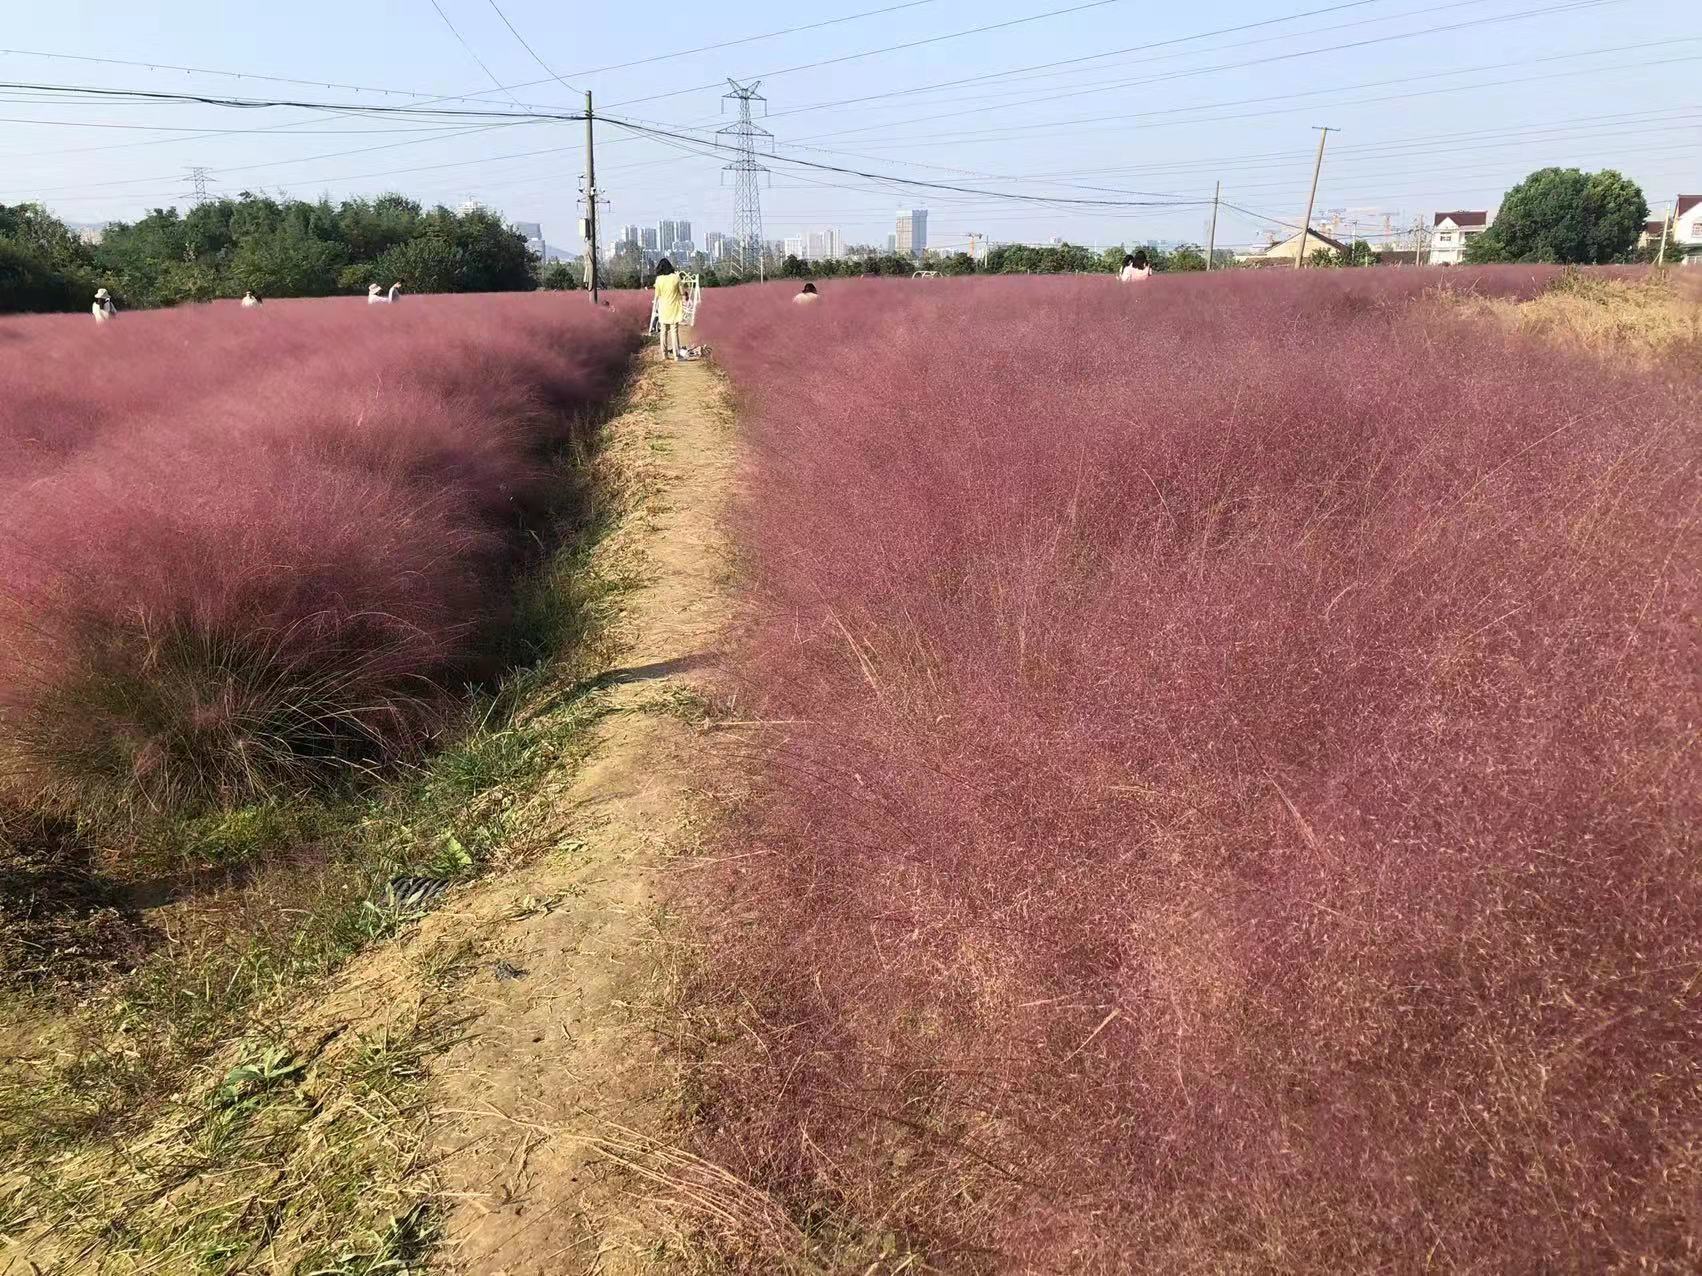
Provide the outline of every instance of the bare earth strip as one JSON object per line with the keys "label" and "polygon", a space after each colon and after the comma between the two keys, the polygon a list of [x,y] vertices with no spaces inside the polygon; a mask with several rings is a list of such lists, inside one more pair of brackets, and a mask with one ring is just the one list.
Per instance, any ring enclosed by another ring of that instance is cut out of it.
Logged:
{"label": "bare earth strip", "polygon": [[439,1261],[455,1272],[515,1276],[658,1271],[669,1262],[633,1205],[641,1190],[601,1149],[631,1139],[650,1145],[665,1135],[670,1084],[646,1015],[659,996],[653,952],[660,909],[657,877],[665,857],[691,837],[710,736],[696,724],[727,619],[727,557],[720,520],[733,480],[734,443],[724,382],[706,363],[666,365],[647,360],[626,412],[608,426],[604,471],[628,496],[619,525],[596,549],[593,567],[601,578],[632,580],[611,623],[615,655],[583,764],[563,767],[561,785],[520,799],[541,808],[527,826],[548,828],[554,850],[466,889],[424,920],[416,937],[358,960],[342,986],[313,1016],[329,1023],[383,1020],[417,999],[433,965],[472,971],[458,985],[462,1020],[456,1044],[433,1058],[427,1161],[448,1207]]}
{"label": "bare earth strip", "polygon": [[478,888],[458,909],[482,952],[481,971],[468,985],[470,1021],[465,1039],[435,1062],[438,1171],[452,1206],[445,1232],[452,1264],[473,1274],[649,1271],[654,1255],[627,1200],[632,1189],[599,1153],[598,1144],[625,1129],[650,1138],[661,1128],[665,1079],[639,1007],[655,996],[647,953],[658,907],[655,873],[668,849],[690,834],[706,736],[684,714],[712,674],[728,611],[720,518],[733,477],[733,438],[722,383],[707,364],[648,364],[631,409],[611,426],[608,461],[634,482],[635,506],[600,550],[603,571],[637,577],[614,623],[619,663],[589,759],[559,796],[564,850]]}

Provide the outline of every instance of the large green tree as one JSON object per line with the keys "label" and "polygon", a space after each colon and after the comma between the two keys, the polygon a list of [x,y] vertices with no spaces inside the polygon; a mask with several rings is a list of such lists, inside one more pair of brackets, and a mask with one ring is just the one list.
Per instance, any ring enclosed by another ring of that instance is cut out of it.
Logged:
{"label": "large green tree", "polygon": [[1574,264],[1601,264],[1629,259],[1648,214],[1647,202],[1639,186],[1612,169],[1588,174],[1578,169],[1546,168],[1536,171],[1506,193],[1490,228],[1467,243],[1466,261],[1476,263],[1509,262],[1544,262]]}
{"label": "large green tree", "polygon": [[89,304],[94,288],[92,253],[70,228],[36,204],[22,204],[13,206],[0,205],[0,313],[56,311],[76,309]]}

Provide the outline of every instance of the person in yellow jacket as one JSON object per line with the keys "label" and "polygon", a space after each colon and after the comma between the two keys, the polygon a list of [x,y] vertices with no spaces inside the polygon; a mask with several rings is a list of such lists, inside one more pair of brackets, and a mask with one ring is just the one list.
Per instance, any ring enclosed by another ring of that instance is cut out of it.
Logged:
{"label": "person in yellow jacket", "polygon": [[680,345],[679,328],[685,317],[685,294],[683,280],[665,256],[658,264],[654,292],[660,335],[661,354],[664,361],[670,358],[680,360]]}

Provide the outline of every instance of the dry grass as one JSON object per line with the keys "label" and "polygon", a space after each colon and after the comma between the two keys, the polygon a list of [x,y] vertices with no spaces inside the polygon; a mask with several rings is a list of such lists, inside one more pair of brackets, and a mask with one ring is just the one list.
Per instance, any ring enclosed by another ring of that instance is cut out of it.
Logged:
{"label": "dry grass", "polygon": [[1702,289],[1678,270],[1658,270],[1640,279],[1628,280],[1569,272],[1537,297],[1525,301],[1457,294],[1455,302],[1466,314],[1493,318],[1513,329],[1603,357],[1649,365],[1702,348]]}

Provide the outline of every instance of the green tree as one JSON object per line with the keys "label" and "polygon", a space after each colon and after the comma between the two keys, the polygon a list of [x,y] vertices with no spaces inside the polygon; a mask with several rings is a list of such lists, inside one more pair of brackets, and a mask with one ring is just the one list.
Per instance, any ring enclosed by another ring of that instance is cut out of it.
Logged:
{"label": "green tree", "polygon": [[383,286],[399,281],[410,293],[458,292],[465,265],[462,253],[446,236],[429,235],[407,241],[385,252],[372,266],[373,281]]}
{"label": "green tree", "polygon": [[301,219],[283,219],[270,231],[250,235],[242,240],[232,255],[227,291],[238,292],[249,288],[264,297],[298,297],[323,296],[339,291],[348,254],[343,244],[315,237]]}
{"label": "green tree", "polygon": [[57,269],[45,256],[19,240],[0,234],[0,313],[22,313],[68,311],[88,306],[94,289],[93,280],[85,274]]}
{"label": "green tree", "polygon": [[560,261],[553,261],[544,265],[539,273],[539,286],[543,289],[553,291],[567,291],[581,288],[583,281],[580,273],[567,263]]}
{"label": "green tree", "polygon": [[1578,169],[1544,168],[1533,173],[1506,193],[1492,226],[1466,244],[1466,261],[1474,263],[1499,262],[1549,262],[1569,264],[1597,264],[1626,260],[1632,253],[1649,209],[1640,187],[1611,169],[1587,174]]}
{"label": "green tree", "polygon": [[72,311],[88,305],[95,287],[92,252],[69,228],[38,205],[24,204],[13,206],[0,205],[0,313]]}
{"label": "green tree", "polygon": [[1202,271],[1206,269],[1206,258],[1201,246],[1193,244],[1185,244],[1178,247],[1168,254],[1165,268],[1170,271]]}

